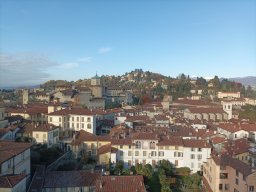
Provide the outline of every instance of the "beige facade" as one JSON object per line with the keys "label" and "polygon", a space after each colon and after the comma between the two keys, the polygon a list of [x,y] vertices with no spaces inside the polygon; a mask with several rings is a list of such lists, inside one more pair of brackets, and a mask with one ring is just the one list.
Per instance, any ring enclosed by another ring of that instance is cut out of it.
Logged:
{"label": "beige facade", "polygon": [[217,96],[219,99],[228,98],[240,98],[240,92],[219,92],[218,91]]}
{"label": "beige facade", "polygon": [[208,159],[206,163],[204,163],[203,168],[203,180],[205,191],[214,192],[250,192],[254,192],[256,189],[256,170],[253,169],[248,165],[237,159],[235,159],[229,156],[213,156]]}

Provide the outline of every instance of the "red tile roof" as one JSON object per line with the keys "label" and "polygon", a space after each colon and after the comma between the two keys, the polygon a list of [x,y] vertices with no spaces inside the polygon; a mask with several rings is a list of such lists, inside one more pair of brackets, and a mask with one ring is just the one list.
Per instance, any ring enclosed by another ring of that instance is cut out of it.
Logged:
{"label": "red tile roof", "polygon": [[222,108],[216,107],[209,107],[205,108],[203,107],[199,107],[197,108],[189,108],[189,111],[192,113],[219,113],[223,114],[221,113],[226,113]]}
{"label": "red tile roof", "polygon": [[0,141],[0,163],[2,163],[15,156],[30,148],[33,145],[30,143],[15,142],[9,141]]}
{"label": "red tile roof", "polygon": [[185,147],[200,148],[211,148],[211,146],[208,142],[207,144],[207,141],[203,140],[187,139],[183,139],[184,148]]}
{"label": "red tile roof", "polygon": [[19,175],[12,175],[0,176],[0,188],[12,188],[24,179],[26,178],[26,175],[25,174],[21,174]]}
{"label": "red tile roof", "polygon": [[146,190],[144,184],[143,176],[137,175],[135,176],[103,176],[102,179],[97,181],[96,186],[96,192],[139,192],[146,192]]}
{"label": "red tile roof", "polygon": [[100,176],[101,175],[100,172],[96,172],[86,171],[83,170],[79,171],[75,170],[77,171],[52,171],[46,172],[45,177],[44,186],[42,187],[47,188],[61,188],[74,187],[91,186],[95,186],[96,182],[96,181]]}

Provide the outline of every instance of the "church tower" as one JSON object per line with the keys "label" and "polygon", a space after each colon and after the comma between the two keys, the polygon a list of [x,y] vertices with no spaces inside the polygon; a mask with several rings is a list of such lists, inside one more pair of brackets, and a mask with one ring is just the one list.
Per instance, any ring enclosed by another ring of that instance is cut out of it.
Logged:
{"label": "church tower", "polygon": [[24,105],[28,104],[28,90],[27,89],[23,89],[22,92],[22,104]]}
{"label": "church tower", "polygon": [[223,109],[227,114],[228,112],[228,119],[231,119],[232,117],[232,103],[228,102],[222,102]]}
{"label": "church tower", "polygon": [[97,72],[95,76],[91,78],[91,85],[94,86],[100,86],[101,84],[101,79],[97,74]]}

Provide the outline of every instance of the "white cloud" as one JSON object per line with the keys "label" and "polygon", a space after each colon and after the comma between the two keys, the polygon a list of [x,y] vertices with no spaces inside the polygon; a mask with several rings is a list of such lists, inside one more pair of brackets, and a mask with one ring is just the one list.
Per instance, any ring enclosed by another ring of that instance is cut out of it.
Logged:
{"label": "white cloud", "polygon": [[0,86],[2,87],[9,86],[32,85],[40,84],[41,83],[49,78],[51,76],[47,72],[48,69],[55,66],[59,66],[59,63],[52,61],[47,57],[43,55],[38,54],[30,53],[8,54],[0,53]]}
{"label": "white cloud", "polygon": [[90,63],[92,61],[92,57],[85,57],[77,59],[78,62],[83,63]]}
{"label": "white cloud", "polygon": [[74,62],[70,62],[68,63],[64,63],[58,66],[58,68],[65,69],[70,69],[75,68],[79,66],[79,64]]}
{"label": "white cloud", "polygon": [[101,48],[97,51],[101,54],[107,53],[111,51],[113,49],[110,47],[103,47]]}

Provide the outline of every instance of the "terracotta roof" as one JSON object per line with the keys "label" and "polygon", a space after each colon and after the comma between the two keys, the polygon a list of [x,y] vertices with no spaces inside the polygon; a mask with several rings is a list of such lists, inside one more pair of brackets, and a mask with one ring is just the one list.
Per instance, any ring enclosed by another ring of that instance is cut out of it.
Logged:
{"label": "terracotta roof", "polygon": [[138,140],[159,140],[158,135],[155,133],[141,132],[137,132],[139,133],[135,133],[132,135],[133,139]]}
{"label": "terracotta roof", "polygon": [[100,172],[95,172],[85,171],[83,170],[79,171],[75,170],[77,171],[54,171],[46,172],[45,177],[44,186],[42,187],[47,188],[61,188],[74,187],[91,186],[95,186],[96,182],[96,181],[100,176],[101,175]]}
{"label": "terracotta roof", "polygon": [[2,163],[15,156],[30,148],[33,145],[30,143],[15,142],[9,141],[0,141],[0,163]]}
{"label": "terracotta roof", "polygon": [[218,128],[220,128],[225,130],[231,133],[233,133],[241,130],[241,127],[236,124],[230,123],[220,123],[218,126]]}
{"label": "terracotta roof", "polygon": [[98,151],[99,156],[100,154],[104,154],[109,152],[114,153],[116,153],[118,149],[110,146],[112,145],[110,144],[106,144],[108,145],[105,145],[99,148]]}
{"label": "terracotta roof", "polygon": [[155,120],[160,121],[167,121],[170,119],[168,118],[164,115],[156,115],[154,116]]}
{"label": "terracotta roof", "polygon": [[76,133],[75,140],[74,138],[71,144],[74,145],[79,145],[83,143],[85,141],[97,141],[98,137],[95,135],[91,133],[87,132],[83,130],[80,130],[80,131]]}
{"label": "terracotta roof", "polygon": [[48,110],[47,105],[34,105],[32,106],[26,106],[24,109],[24,107],[8,108],[6,111],[10,113],[22,113],[29,114],[31,115],[40,113],[47,114],[48,112]]}
{"label": "terracotta roof", "polygon": [[218,144],[222,143],[227,142],[226,138],[220,137],[215,137],[211,138],[212,145],[213,144]]}
{"label": "terracotta roof", "polygon": [[253,170],[251,166],[239,160],[228,155],[224,155],[214,156],[216,155],[212,156],[212,157],[216,164],[223,166],[227,166],[231,167],[236,170],[243,174],[245,176],[247,176],[256,171],[254,170]]}
{"label": "terracotta roof", "polygon": [[226,143],[225,144],[223,153],[233,156],[231,155],[237,155],[243,153],[248,152],[248,150],[250,147],[250,146],[247,139],[245,138],[241,138],[243,139],[234,140],[230,141]]}
{"label": "terracotta roof", "polygon": [[103,176],[100,181],[99,179],[96,183],[96,192],[103,192],[101,191],[108,192],[146,192],[146,190],[144,184],[143,176],[137,175],[135,176]]}
{"label": "terracotta roof", "polygon": [[208,143],[206,142],[208,141],[202,140],[188,139],[184,139],[183,141],[184,147],[200,148],[211,148],[211,145]]}
{"label": "terracotta roof", "polygon": [[222,108],[216,107],[209,107],[205,108],[203,107],[200,107],[196,108],[189,108],[188,110],[192,113],[226,113]]}
{"label": "terracotta roof", "polygon": [[19,175],[12,175],[0,176],[0,188],[13,188],[13,187],[27,177],[26,176],[25,174],[21,174]]}
{"label": "terracotta roof", "polygon": [[171,146],[183,146],[183,143],[182,138],[178,137],[173,137],[163,136],[157,145],[160,146],[168,146],[166,145]]}
{"label": "terracotta roof", "polygon": [[149,120],[149,117],[147,116],[127,116],[127,119],[124,121],[129,122],[142,121]]}

